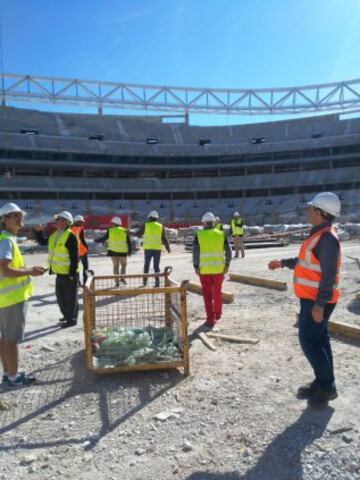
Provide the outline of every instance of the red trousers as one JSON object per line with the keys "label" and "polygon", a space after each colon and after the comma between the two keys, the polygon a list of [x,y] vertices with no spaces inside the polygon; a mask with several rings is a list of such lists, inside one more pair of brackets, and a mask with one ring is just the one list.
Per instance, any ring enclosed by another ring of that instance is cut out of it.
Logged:
{"label": "red trousers", "polygon": [[220,319],[222,312],[222,285],[224,278],[224,274],[210,274],[206,275],[200,275],[200,281],[202,286],[202,290],[206,312],[207,318],[207,323],[213,325]]}

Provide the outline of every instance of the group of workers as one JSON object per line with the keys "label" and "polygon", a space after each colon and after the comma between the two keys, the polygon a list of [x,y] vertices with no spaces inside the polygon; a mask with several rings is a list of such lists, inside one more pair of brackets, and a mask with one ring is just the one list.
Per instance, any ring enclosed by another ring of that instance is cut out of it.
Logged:
{"label": "group of workers", "polygon": [[[294,293],[300,299],[299,338],[301,347],[314,372],[314,381],[298,389],[298,397],[308,399],[309,404],[315,407],[322,407],[337,396],[331,347],[328,332],[329,319],[339,299],[339,277],[341,261],[340,243],[335,229],[332,225],[334,219],[340,215],[340,199],[332,192],[321,192],[308,205],[308,218],[312,228],[308,238],[302,243],[298,257],[271,261],[267,267],[271,270],[285,267],[294,269]],[[15,203],[9,203],[0,208],[0,220],[2,227],[0,239],[0,356],[4,372],[2,381],[10,387],[30,384],[35,381],[34,377],[18,370],[18,344],[23,337],[28,301],[32,294],[31,276],[41,276],[48,270],[40,266],[26,268],[15,237],[24,224],[25,213]],[[35,229],[37,242],[48,247],[49,252],[48,263],[49,273],[56,275],[56,296],[63,317],[61,321],[63,329],[77,324],[78,306],[77,296],[79,277],[79,259],[83,265],[83,281],[86,282],[88,266],[88,247],[84,234],[84,219],[81,215],[73,218],[70,212],[63,211],[55,216],[55,231],[47,238],[43,225],[38,225]],[[201,282],[206,314],[205,328],[212,329],[222,316],[222,283],[230,265],[232,255],[230,246],[219,219],[209,211],[202,216],[203,228],[196,232],[193,244],[193,266]],[[132,254],[131,240],[128,231],[122,225],[120,217],[113,217],[108,231],[95,242],[108,241],[108,253],[113,263],[113,272],[122,284],[126,284],[126,274],[127,256]],[[163,244],[170,254],[170,246],[157,212],[152,211],[138,233],[142,236],[145,254],[144,273],[148,273],[152,260],[155,273],[160,273],[160,257]],[[239,248],[244,256],[243,236],[244,226],[240,214],[236,211],[230,224],[235,248],[235,258],[239,256]],[[155,276],[155,286],[159,287],[159,277]],[[143,282],[145,287],[148,278],[144,275]]]}

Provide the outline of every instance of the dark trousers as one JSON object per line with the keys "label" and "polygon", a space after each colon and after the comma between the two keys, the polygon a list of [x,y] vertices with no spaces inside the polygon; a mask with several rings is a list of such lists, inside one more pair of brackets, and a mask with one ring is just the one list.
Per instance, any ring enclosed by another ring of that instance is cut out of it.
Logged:
{"label": "dark trousers", "polygon": [[87,278],[87,273],[86,273],[89,268],[88,257],[88,256],[86,253],[84,256],[83,254],[80,258],[81,261],[83,266],[83,283],[85,284],[88,277]]}
{"label": "dark trousers", "polygon": [[[145,259],[144,264],[144,273],[149,273],[150,266],[151,260],[153,260],[153,264],[154,272],[156,273],[160,273],[160,264],[161,250],[144,250]],[[155,286],[159,286],[160,282],[158,276],[155,280]],[[146,284],[146,280],[144,277],[144,285]]]}
{"label": "dark trousers", "polygon": [[62,314],[65,320],[69,322],[77,321],[78,309],[78,280],[76,275],[73,279],[66,277],[56,276],[56,296],[59,307]]}
{"label": "dark trousers", "polygon": [[311,310],[315,302],[311,300],[304,299],[300,299],[299,332],[299,336],[300,344],[304,354],[314,371],[316,381],[325,391],[330,391],[334,388],[335,383],[332,352],[328,332],[328,322],[336,304],[326,304],[324,311],[324,318],[322,322],[316,323],[312,317]]}

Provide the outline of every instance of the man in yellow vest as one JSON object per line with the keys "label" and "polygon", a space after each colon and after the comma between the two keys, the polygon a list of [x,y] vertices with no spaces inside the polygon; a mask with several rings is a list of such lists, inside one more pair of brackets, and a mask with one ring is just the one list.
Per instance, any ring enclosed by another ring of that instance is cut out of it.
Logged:
{"label": "man in yellow vest", "polygon": [[299,388],[297,394],[299,399],[307,399],[311,406],[319,408],[327,405],[328,401],[337,398],[337,392],[335,382],[332,352],[328,332],[328,325],[329,319],[339,299],[339,291],[338,287],[341,259],[340,245],[336,230],[332,225],[333,220],[340,215],[341,205],[339,198],[331,192],[322,192],[314,197],[312,201],[308,202],[308,217],[312,227],[309,237],[302,243],[298,257],[280,260],[272,260],[267,267],[272,270],[285,267],[294,269],[294,277],[293,281],[295,294],[300,300],[299,331],[300,344],[304,354],[311,366],[315,377],[312,382]]}
{"label": "man in yellow vest", "polygon": [[0,219],[2,226],[0,237],[0,355],[4,373],[1,381],[11,387],[28,385],[37,380],[32,376],[18,372],[18,343],[22,341],[23,337],[28,306],[28,301],[32,294],[32,285],[30,276],[41,276],[47,269],[37,266],[30,268],[25,267],[24,261],[16,241],[16,236],[24,224],[25,213],[15,203],[6,203],[0,210]]}
{"label": "man in yellow vest", "polygon": [[222,313],[222,284],[224,279],[224,275],[228,271],[231,260],[231,249],[224,232],[215,228],[216,218],[211,212],[207,212],[202,216],[203,229],[196,232],[193,247],[193,265],[196,272],[200,279],[207,318],[205,326],[211,329],[221,317]]}
{"label": "man in yellow vest", "polygon": [[85,239],[85,232],[84,228],[85,224],[85,218],[81,215],[76,215],[74,218],[74,223],[70,230],[76,237],[78,242],[79,258],[83,266],[83,284],[85,284],[87,279],[87,271],[89,270],[88,255],[88,246]]}
{"label": "man in yellow vest", "polygon": [[[120,217],[116,216],[111,219],[109,230],[101,238],[94,240],[97,243],[103,243],[108,240],[108,246],[107,255],[110,256],[113,264],[113,275],[119,275],[119,268],[121,264],[121,275],[126,275],[127,259],[132,253],[131,241],[128,230],[122,226],[122,221]],[[126,285],[126,280],[121,277],[120,282],[124,285]],[[116,280],[115,285],[119,287],[119,280]]]}
{"label": "man in yellow vest", "polygon": [[245,255],[243,240],[244,232],[244,227],[243,220],[240,216],[239,212],[235,211],[233,215],[231,222],[230,221],[231,233],[233,238],[235,253],[234,257],[237,258],[239,257],[239,248],[241,249],[242,257],[246,256]]}
{"label": "man in yellow vest", "polygon": [[[153,260],[153,264],[155,273],[160,273],[160,261],[162,245],[164,245],[169,254],[171,252],[169,242],[166,236],[164,227],[159,221],[159,215],[157,211],[151,211],[148,216],[148,221],[142,226],[138,232],[139,236],[143,236],[143,244],[145,260],[144,263],[144,272],[145,274],[149,273],[151,260]],[[159,277],[155,277],[155,287],[159,287],[160,281]],[[146,276],[145,278],[144,276],[143,285],[146,286],[147,282]]]}
{"label": "man in yellow vest", "polygon": [[71,213],[67,211],[62,211],[54,216],[56,230],[47,238],[44,234],[44,225],[39,225],[35,228],[36,240],[42,245],[48,245],[48,256],[49,274],[56,274],[56,285],[55,289],[58,305],[63,316],[60,320],[62,323],[61,328],[67,328],[77,325],[78,307],[78,273],[79,269],[78,242],[76,236],[69,230],[73,222],[73,217]]}

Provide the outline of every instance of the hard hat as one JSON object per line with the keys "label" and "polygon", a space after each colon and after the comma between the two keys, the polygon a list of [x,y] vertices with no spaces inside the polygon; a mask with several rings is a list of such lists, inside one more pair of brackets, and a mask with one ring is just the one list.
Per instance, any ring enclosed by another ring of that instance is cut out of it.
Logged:
{"label": "hard hat", "polygon": [[216,216],[216,222],[220,222],[220,217],[218,216]]}
{"label": "hard hat", "polygon": [[73,220],[75,221],[73,222],[85,222],[85,220],[83,216],[81,215],[76,215]]}
{"label": "hard hat", "polygon": [[206,212],[202,217],[202,223],[214,223],[216,222],[216,218],[214,214],[211,212]]}
{"label": "hard hat", "polygon": [[159,219],[159,215],[157,211],[152,211],[148,214],[148,218],[150,218]]}
{"label": "hard hat", "polygon": [[55,220],[56,219],[60,218],[70,223],[71,225],[73,222],[73,217],[71,213],[67,211],[62,211],[57,214],[54,215]]}
{"label": "hard hat", "polygon": [[337,218],[340,214],[341,208],[341,204],[340,200],[337,195],[331,192],[321,192],[314,197],[310,202],[307,202],[308,205],[318,208],[331,215]]}
{"label": "hard hat", "polygon": [[236,217],[240,216],[239,212],[235,211],[237,212],[234,212],[233,216]]}
{"label": "hard hat", "polygon": [[20,212],[25,216],[26,214],[26,212],[20,209],[20,208],[17,204],[13,203],[7,203],[1,207],[0,210],[0,217],[7,215],[11,213]]}
{"label": "hard hat", "polygon": [[122,221],[120,217],[115,216],[115,218],[114,216],[111,220],[111,223],[121,226],[119,225],[122,225]]}

